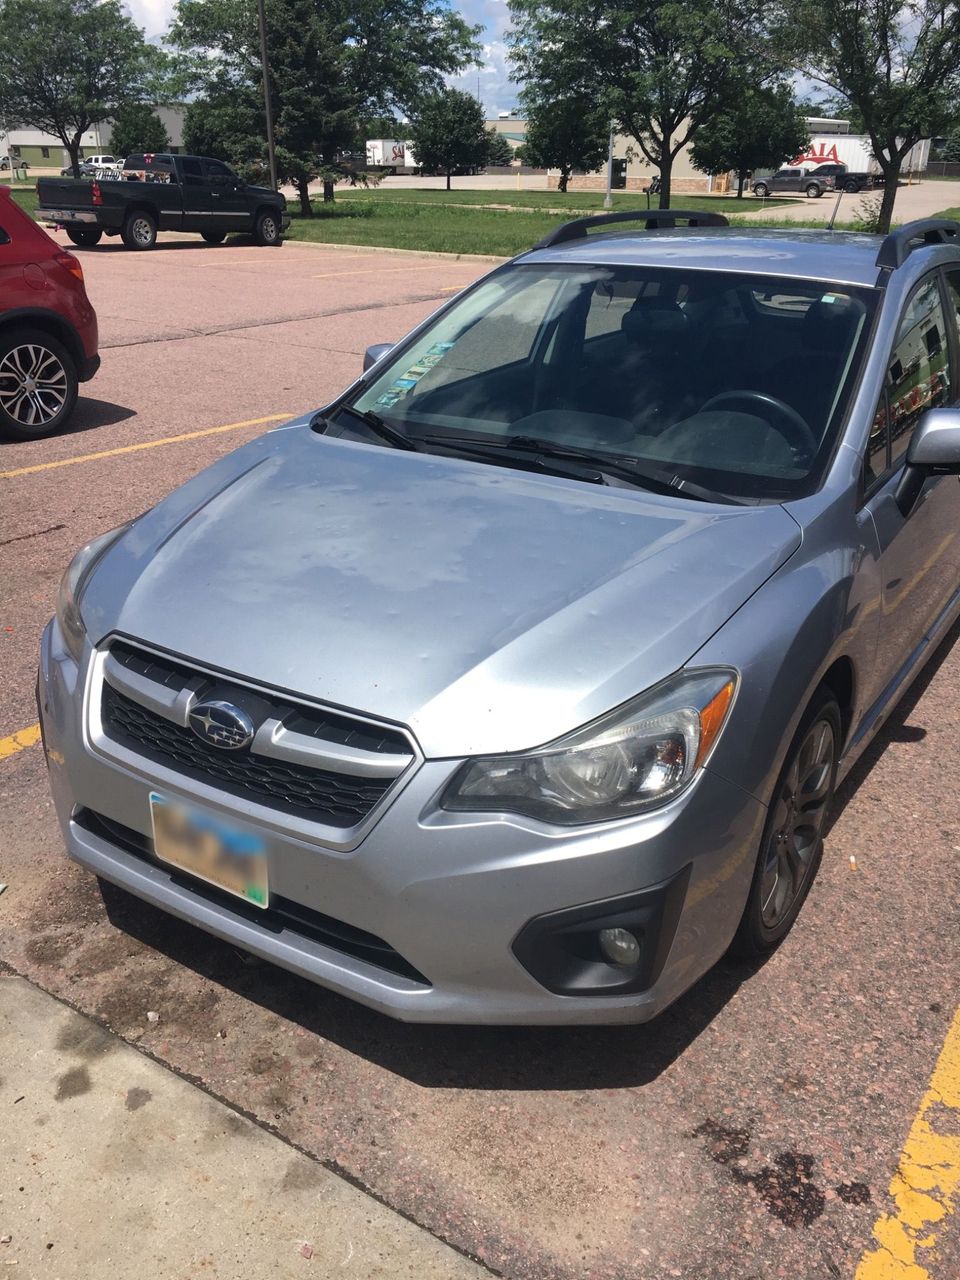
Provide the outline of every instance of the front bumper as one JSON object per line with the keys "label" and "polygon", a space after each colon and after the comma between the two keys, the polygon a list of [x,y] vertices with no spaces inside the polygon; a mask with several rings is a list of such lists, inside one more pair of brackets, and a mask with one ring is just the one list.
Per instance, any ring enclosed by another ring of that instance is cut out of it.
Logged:
{"label": "front bumper", "polygon": [[78,372],[78,377],[80,382],[85,382],[91,380],[99,370],[101,363],[101,358],[98,353],[85,358],[79,367]]}
{"label": "front bumper", "polygon": [[[417,1022],[554,1024],[635,1022],[649,1019],[674,1000],[721,956],[733,936],[749,887],[765,812],[752,796],[705,770],[685,794],[663,809],[632,821],[565,831],[508,815],[445,813],[435,801],[460,761],[425,761],[355,848],[334,848],[231,796],[221,795],[145,761],[142,770],[104,758],[87,732],[89,646],[80,671],[63,647],[53,622],[43,635],[39,685],[41,716],[53,794],[70,857],[98,875],[229,942],[389,1015]],[[536,979],[521,940],[536,934],[539,918],[592,904],[615,911],[627,899],[651,906],[657,953],[650,985],[602,994],[564,994]],[[154,788],[257,830],[266,842],[272,894],[290,910],[268,918],[167,869],[151,857],[148,795]],[[370,937],[400,962],[379,962],[376,945],[363,949]]]}

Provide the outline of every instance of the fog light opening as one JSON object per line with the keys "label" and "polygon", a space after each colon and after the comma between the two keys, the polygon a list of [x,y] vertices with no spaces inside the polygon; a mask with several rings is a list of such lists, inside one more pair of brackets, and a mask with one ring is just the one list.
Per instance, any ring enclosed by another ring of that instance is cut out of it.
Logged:
{"label": "fog light opening", "polygon": [[641,948],[638,939],[631,931],[620,927],[600,929],[598,939],[602,954],[609,963],[626,968],[635,966],[640,962]]}

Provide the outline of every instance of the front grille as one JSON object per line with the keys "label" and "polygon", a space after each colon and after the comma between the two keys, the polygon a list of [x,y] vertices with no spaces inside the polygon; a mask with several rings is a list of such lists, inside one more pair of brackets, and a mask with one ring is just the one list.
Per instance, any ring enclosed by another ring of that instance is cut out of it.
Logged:
{"label": "front grille", "polygon": [[120,848],[125,852],[163,870],[176,884],[230,912],[275,934],[288,931],[427,987],[431,985],[429,980],[388,943],[377,936],[271,892],[269,908],[263,909],[249,906],[239,899],[176,870],[155,858],[152,839],[88,809],[82,809],[73,820],[78,826]]}
{"label": "front grille", "polygon": [[139,704],[104,682],[101,711],[103,731],[110,739],[150,761],[173,768],[185,776],[212,785],[225,792],[335,827],[352,828],[364,819],[395,780],[361,777],[299,765],[246,751],[227,752],[207,744],[189,728],[181,726]]}
{"label": "front grille", "polygon": [[[374,725],[323,709],[308,707],[286,700],[278,693],[268,695],[271,704],[270,713],[295,732],[309,735],[317,739],[360,750],[386,754],[408,754],[411,744],[402,733],[384,726]],[[142,650],[116,640],[110,647],[110,656],[115,662],[152,682],[177,692],[187,687],[196,688],[198,700],[215,694],[242,701],[244,691],[228,679],[194,669],[173,659]]]}

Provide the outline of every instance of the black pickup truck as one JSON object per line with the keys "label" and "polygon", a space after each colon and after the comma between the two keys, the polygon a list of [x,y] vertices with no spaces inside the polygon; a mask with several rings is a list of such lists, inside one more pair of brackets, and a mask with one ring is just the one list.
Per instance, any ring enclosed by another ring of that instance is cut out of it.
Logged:
{"label": "black pickup truck", "polygon": [[39,199],[38,219],[64,227],[74,245],[95,246],[103,235],[120,235],[126,248],[142,250],[153,248],[158,230],[198,232],[208,244],[220,244],[229,232],[251,233],[260,245],[279,245],[290,220],[284,196],[270,189],[247,184],[221,161],[205,157],[161,154],[129,155],[117,180],[96,180],[41,178],[36,182]]}

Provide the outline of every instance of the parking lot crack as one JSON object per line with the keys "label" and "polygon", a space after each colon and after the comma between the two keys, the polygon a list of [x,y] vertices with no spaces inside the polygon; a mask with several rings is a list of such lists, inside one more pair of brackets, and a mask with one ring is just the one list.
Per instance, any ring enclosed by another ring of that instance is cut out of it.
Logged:
{"label": "parking lot crack", "polygon": [[233,333],[245,330],[255,330],[293,323],[302,323],[350,314],[393,309],[399,305],[411,305],[438,300],[439,295],[435,293],[413,295],[380,302],[371,302],[302,314],[287,315],[266,320],[246,320],[241,322],[213,326],[205,329],[188,329],[178,333],[150,336],[127,342],[101,342],[101,349],[116,349],[190,340]]}
{"label": "parking lot crack", "polygon": [[0,548],[15,543],[43,536],[49,533],[62,530],[67,527],[64,523],[60,523],[43,529],[33,531],[29,533],[17,535],[0,541]]}

